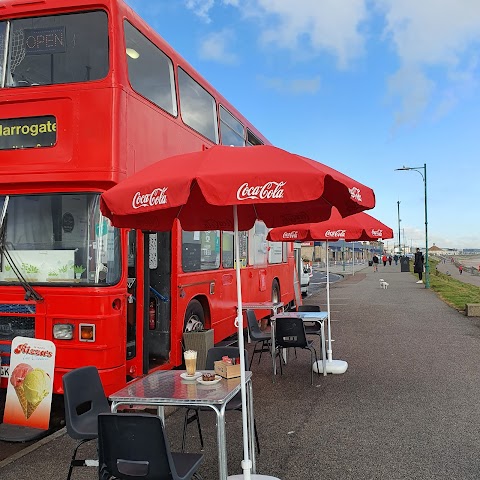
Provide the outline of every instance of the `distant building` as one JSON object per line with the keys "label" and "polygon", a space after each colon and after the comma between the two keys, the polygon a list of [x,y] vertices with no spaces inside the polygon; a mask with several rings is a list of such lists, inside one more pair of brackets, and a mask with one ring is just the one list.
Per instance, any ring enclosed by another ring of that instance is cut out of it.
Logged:
{"label": "distant building", "polygon": [[429,254],[432,255],[444,256],[445,255],[457,255],[461,253],[458,249],[445,248],[441,248],[433,244],[429,249]]}

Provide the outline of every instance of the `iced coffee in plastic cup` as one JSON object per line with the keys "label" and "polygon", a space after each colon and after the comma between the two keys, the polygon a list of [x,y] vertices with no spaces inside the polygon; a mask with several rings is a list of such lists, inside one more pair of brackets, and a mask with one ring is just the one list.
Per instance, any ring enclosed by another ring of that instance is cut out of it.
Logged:
{"label": "iced coffee in plastic cup", "polygon": [[186,372],[188,376],[192,376],[195,375],[196,371],[197,352],[193,350],[188,350],[184,352],[184,356],[186,368]]}

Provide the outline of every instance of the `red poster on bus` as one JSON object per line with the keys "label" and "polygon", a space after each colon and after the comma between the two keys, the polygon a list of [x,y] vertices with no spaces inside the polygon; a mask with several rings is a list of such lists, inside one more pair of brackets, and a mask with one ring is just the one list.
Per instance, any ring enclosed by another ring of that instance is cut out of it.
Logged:
{"label": "red poster on bus", "polygon": [[55,346],[51,341],[22,337],[15,337],[12,342],[8,384],[3,423],[12,424],[48,430],[50,416],[55,358]]}

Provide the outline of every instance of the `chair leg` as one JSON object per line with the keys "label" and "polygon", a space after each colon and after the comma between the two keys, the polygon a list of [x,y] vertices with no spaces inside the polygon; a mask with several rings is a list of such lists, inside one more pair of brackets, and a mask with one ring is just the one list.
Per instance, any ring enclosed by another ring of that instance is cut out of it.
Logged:
{"label": "chair leg", "polygon": [[68,473],[67,476],[67,480],[70,480],[72,472],[74,467],[79,466],[85,466],[85,460],[76,459],[76,457],[79,447],[85,443],[86,443],[92,440],[93,439],[84,439],[79,442],[74,450],[71,460]]}
{"label": "chair leg", "polygon": [[257,449],[257,453],[260,454],[260,446],[258,434],[255,418],[254,420],[254,430],[256,445]]}
{"label": "chair leg", "polygon": [[200,441],[201,445],[201,449],[203,452],[204,446],[203,437],[201,428],[199,411],[197,411],[196,417],[197,423],[197,427]]}
{"label": "chair leg", "polygon": [[[187,408],[184,419],[183,433],[182,438],[182,446],[181,451],[184,452],[186,443],[186,433],[188,424],[192,422],[192,421],[196,421],[202,450],[204,449],[204,445],[202,432],[201,428],[199,411],[195,409]],[[194,415],[188,416],[190,412],[193,412]]]}
{"label": "chair leg", "polygon": [[260,353],[258,361],[258,364],[260,364],[261,358],[264,348],[264,343],[266,343],[262,340]]}
{"label": "chair leg", "polygon": [[252,357],[250,359],[249,370],[251,370],[251,368],[255,354],[256,354],[256,347],[257,343],[255,343],[254,349],[252,355]]}

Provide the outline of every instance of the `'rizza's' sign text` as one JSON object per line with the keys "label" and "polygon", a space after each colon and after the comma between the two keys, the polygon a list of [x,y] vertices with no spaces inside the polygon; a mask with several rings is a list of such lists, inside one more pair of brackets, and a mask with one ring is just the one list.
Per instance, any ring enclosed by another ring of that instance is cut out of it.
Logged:
{"label": "'rizza's' sign text", "polygon": [[15,118],[13,119],[0,119],[0,150],[13,149],[33,148],[38,147],[47,147],[55,145],[57,136],[56,131],[57,131],[56,118],[53,116],[43,116],[41,117]]}

